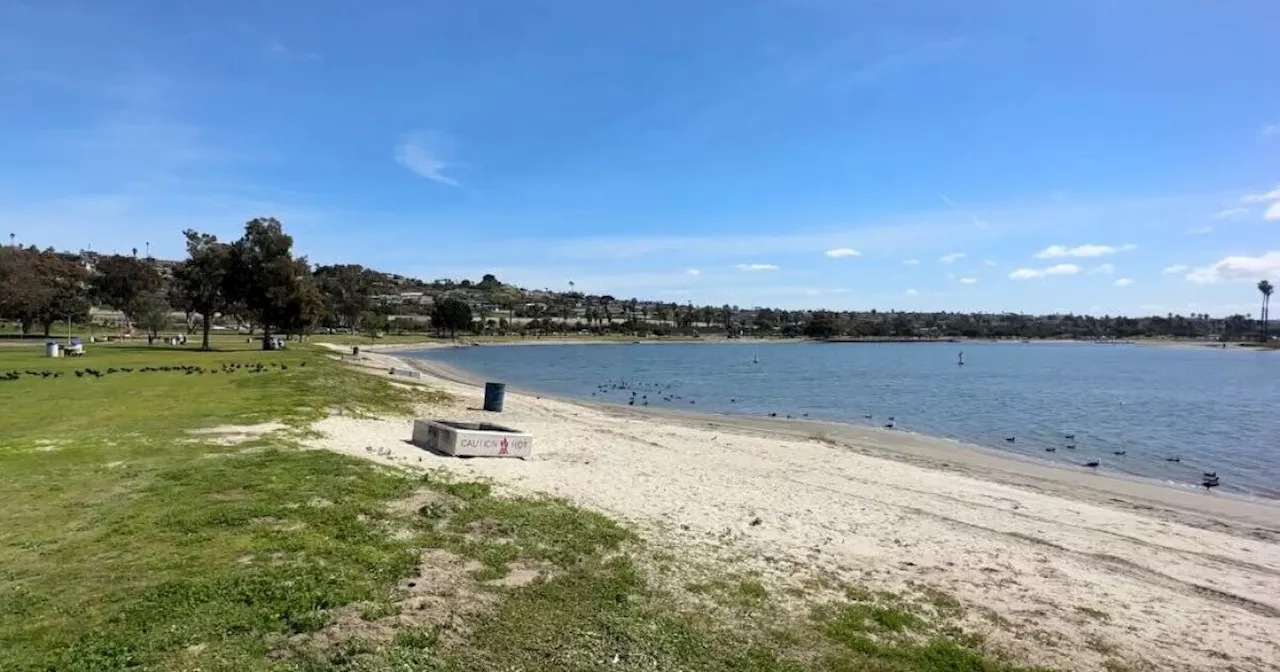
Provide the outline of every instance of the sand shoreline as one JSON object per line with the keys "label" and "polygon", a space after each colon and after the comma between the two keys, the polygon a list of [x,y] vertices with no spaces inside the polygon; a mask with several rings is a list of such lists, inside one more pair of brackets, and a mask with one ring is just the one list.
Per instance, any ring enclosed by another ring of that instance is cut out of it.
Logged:
{"label": "sand shoreline", "polygon": [[[1091,501],[1140,508],[1182,523],[1202,527],[1221,527],[1223,517],[1234,521],[1247,534],[1280,542],[1280,501],[1233,493],[1207,492],[1131,475],[1103,473],[1001,452],[997,450],[952,439],[913,432],[833,422],[689,412],[660,408],[638,408],[555,395],[508,385],[509,393],[556,400],[626,417],[647,418],[693,426],[755,432],[787,439],[810,439],[820,435],[823,440],[878,457],[900,460],[931,468],[947,470],[1010,485],[1032,487],[1041,491]],[[429,359],[396,357],[404,364],[436,379],[480,388],[484,381],[468,371]],[[409,346],[385,350],[392,357],[416,349]]]}
{"label": "sand shoreline", "polygon": [[[713,558],[755,571],[768,586],[795,585],[795,567],[880,590],[921,584],[945,591],[970,607],[972,623],[993,645],[1031,663],[1072,670],[1097,670],[1109,661],[1179,670],[1221,669],[1274,670],[1280,657],[1280,508],[1016,461],[918,435],[857,427],[624,409],[509,391],[501,421],[535,434],[534,456],[528,460],[460,460],[437,457],[406,444],[412,419],[331,417],[315,426],[323,436],[312,445],[404,468],[441,468],[467,478],[486,478],[513,493],[555,495],[634,523],[649,538],[695,557]],[[372,373],[409,365],[425,373],[431,386],[457,395],[456,403],[423,408],[421,414],[459,419],[495,419],[477,408],[481,394],[474,377],[438,363],[371,351],[361,361]]]}

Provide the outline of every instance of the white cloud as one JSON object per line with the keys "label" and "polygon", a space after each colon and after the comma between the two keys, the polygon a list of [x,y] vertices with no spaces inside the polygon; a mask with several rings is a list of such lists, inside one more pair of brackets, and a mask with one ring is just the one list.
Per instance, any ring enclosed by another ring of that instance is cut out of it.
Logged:
{"label": "white cloud", "polygon": [[1089,274],[1105,274],[1109,275],[1114,273],[1115,269],[1114,265],[1109,263],[1105,263],[1096,267],[1089,271]]}
{"label": "white cloud", "polygon": [[1127,278],[1120,278],[1114,281],[1113,285],[1117,287],[1125,287],[1134,284],[1134,280]]}
{"label": "white cloud", "polygon": [[961,278],[958,281],[962,284],[971,285],[977,283],[977,278],[969,277]]}
{"label": "white cloud", "polygon": [[688,269],[687,271],[686,269],[686,274],[692,276],[699,276],[701,272],[700,271],[699,269]]}
{"label": "white cloud", "polygon": [[1247,195],[1241,198],[1240,202],[1244,204],[1249,204],[1262,203],[1280,200],[1280,187],[1264,193]]}
{"label": "white cloud", "polygon": [[1215,229],[1211,226],[1202,226],[1200,227],[1194,227],[1186,230],[1186,235],[1202,235],[1210,233]]}
{"label": "white cloud", "polygon": [[832,258],[840,258],[856,256],[860,256],[862,253],[857,250],[849,248],[836,248],[834,249],[830,249],[825,252],[825,256]]}
{"label": "white cloud", "polygon": [[1275,123],[1271,124],[1267,124],[1262,127],[1260,131],[1260,137],[1265,139],[1280,136],[1280,123]]}
{"label": "white cloud", "polygon": [[1255,281],[1271,276],[1280,276],[1280,250],[1272,250],[1255,257],[1243,256],[1229,256],[1209,266],[1194,269],[1185,276],[1187,280],[1195,283],[1208,284],[1224,281],[1250,280]]}
{"label": "white cloud", "polygon": [[943,263],[951,263],[965,257],[967,255],[962,252],[954,252],[940,257],[940,261]]}
{"label": "white cloud", "polygon": [[1280,221],[1280,200],[1278,202],[1271,204],[1264,214],[1264,219],[1268,221]]}
{"label": "white cloud", "polygon": [[919,296],[919,290],[912,288],[907,289],[904,293],[907,296]]}
{"label": "white cloud", "polygon": [[997,265],[998,265],[997,262],[991,259],[985,259],[983,262],[985,266],[993,267]]}
{"label": "white cloud", "polygon": [[1050,246],[1036,253],[1034,257],[1040,259],[1074,257],[1088,258],[1111,255],[1119,252],[1137,249],[1137,244],[1127,244],[1117,247],[1106,245],[1086,244],[1073,247],[1057,245]]}
{"label": "white cloud", "polygon": [[1017,280],[1040,278],[1048,276],[1067,275],[1077,274],[1081,270],[1079,266],[1072,264],[1058,264],[1044,269],[1022,268],[1018,269],[1009,274],[1009,278]]}
{"label": "white cloud", "polygon": [[1228,219],[1241,217],[1247,215],[1249,212],[1249,208],[1238,207],[1234,208],[1229,208],[1218,211],[1213,216],[1214,219]]}
{"label": "white cloud", "polygon": [[438,154],[429,146],[428,135],[423,133],[414,133],[403,138],[395,147],[395,160],[404,167],[420,176],[448,186],[461,187],[460,183],[452,178],[445,175],[443,171],[450,165],[439,158]]}
{"label": "white cloud", "polygon": [[1183,273],[1189,270],[1189,266],[1181,264],[1177,264],[1166,267],[1163,271],[1164,274],[1174,274]]}
{"label": "white cloud", "polygon": [[735,269],[742,271],[770,271],[779,270],[779,266],[771,264],[736,264]]}
{"label": "white cloud", "polygon": [[919,259],[908,259],[901,262],[905,265],[910,266],[915,266],[919,264]]}

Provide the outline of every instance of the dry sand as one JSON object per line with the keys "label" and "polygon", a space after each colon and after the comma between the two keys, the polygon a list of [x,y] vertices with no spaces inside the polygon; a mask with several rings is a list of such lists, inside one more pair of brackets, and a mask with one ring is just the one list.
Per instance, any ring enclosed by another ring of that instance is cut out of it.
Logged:
{"label": "dry sand", "polygon": [[[1066,669],[1097,670],[1108,660],[1172,670],[1280,670],[1280,508],[1269,502],[1242,500],[1009,459],[972,447],[906,433],[835,425],[626,411],[510,392],[501,421],[536,435],[530,460],[442,458],[407,444],[412,420],[331,417],[319,423],[315,446],[409,468],[444,468],[461,476],[489,478],[515,493],[549,493],[630,521],[657,542],[705,557],[726,558],[766,573],[766,579],[782,585],[796,578],[776,558],[802,563],[813,572],[875,588],[899,589],[913,582],[946,591],[986,619],[977,624],[996,646],[1028,661]],[[432,362],[407,361],[375,352],[361,358],[371,370],[413,366],[432,376],[430,383],[458,395],[458,403],[423,411],[456,419],[494,419],[478,409],[481,392],[466,375]]]}

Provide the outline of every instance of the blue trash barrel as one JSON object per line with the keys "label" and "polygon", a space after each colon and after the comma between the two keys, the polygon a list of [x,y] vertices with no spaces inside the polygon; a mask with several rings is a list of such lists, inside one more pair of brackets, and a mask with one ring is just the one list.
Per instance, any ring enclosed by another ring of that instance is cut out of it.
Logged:
{"label": "blue trash barrel", "polygon": [[486,382],[483,407],[484,411],[495,412],[502,412],[505,395],[505,383]]}

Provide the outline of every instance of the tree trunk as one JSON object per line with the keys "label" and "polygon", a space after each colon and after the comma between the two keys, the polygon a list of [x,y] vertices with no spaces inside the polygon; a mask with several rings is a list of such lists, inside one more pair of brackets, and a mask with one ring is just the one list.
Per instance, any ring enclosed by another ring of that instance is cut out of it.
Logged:
{"label": "tree trunk", "polygon": [[211,316],[207,313],[201,313],[202,321],[202,342],[201,349],[208,352],[211,348],[209,343],[211,327]]}
{"label": "tree trunk", "polygon": [[262,347],[263,351],[272,349],[271,347],[271,335],[269,326],[264,324],[262,327],[263,336],[262,337]]}
{"label": "tree trunk", "polygon": [[42,326],[43,326],[43,334],[45,338],[51,337],[51,332],[52,322],[44,322]]}

